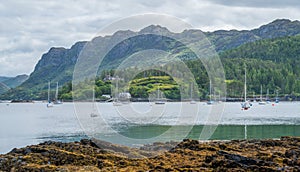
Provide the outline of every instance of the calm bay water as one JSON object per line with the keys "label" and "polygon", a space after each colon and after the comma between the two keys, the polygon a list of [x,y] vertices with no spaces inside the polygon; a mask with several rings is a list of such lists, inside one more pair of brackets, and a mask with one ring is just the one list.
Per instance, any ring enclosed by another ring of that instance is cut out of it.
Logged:
{"label": "calm bay water", "polygon": [[[65,103],[51,108],[47,108],[45,103],[28,103],[12,104],[0,103],[0,153],[5,153],[16,147],[22,147],[31,144],[36,144],[47,140],[62,141],[66,142],[88,137],[85,133],[91,136],[126,145],[133,145],[120,137],[129,138],[137,144],[155,140],[159,141],[180,140],[184,137],[196,139],[202,138],[203,130],[204,126],[213,126],[208,130],[212,132],[210,139],[220,139],[222,140],[252,138],[277,138],[288,135],[293,136],[300,136],[300,103],[296,102],[281,102],[273,106],[270,104],[263,106],[254,103],[250,110],[246,111],[242,111],[240,107],[240,103],[225,103],[224,107],[220,105],[215,105],[211,106],[201,102],[195,105],[186,102],[182,103],[167,103],[164,105],[155,105],[152,103],[133,103],[117,107],[109,103],[96,103],[98,110],[98,117],[91,118],[90,115],[91,108],[89,103]],[[224,112],[222,116],[215,115],[220,112]],[[218,123],[218,127],[213,127]]]}

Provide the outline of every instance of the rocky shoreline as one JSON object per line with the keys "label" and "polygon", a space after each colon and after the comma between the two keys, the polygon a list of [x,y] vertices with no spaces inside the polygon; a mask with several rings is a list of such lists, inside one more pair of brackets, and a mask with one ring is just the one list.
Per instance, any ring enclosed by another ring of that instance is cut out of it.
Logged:
{"label": "rocky shoreline", "polygon": [[278,140],[241,140],[200,142],[196,140],[186,139],[179,143],[174,142],[160,143],[155,143],[150,145],[146,145],[138,149],[112,144],[104,141],[83,139],[79,142],[64,143],[49,141],[37,145],[33,145],[18,149],[14,149],[10,152],[6,154],[0,155],[0,171],[300,171],[300,137],[283,137]]}

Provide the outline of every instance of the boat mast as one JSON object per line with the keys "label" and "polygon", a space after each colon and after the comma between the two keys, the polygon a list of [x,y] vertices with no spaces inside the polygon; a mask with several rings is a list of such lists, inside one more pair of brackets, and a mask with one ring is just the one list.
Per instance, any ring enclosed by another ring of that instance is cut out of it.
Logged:
{"label": "boat mast", "polygon": [[262,103],[262,86],[261,84],[261,89],[260,100]]}
{"label": "boat mast", "polygon": [[160,98],[159,93],[159,86],[158,84],[157,95],[157,100],[159,101]]}
{"label": "boat mast", "polygon": [[93,86],[92,93],[92,102],[95,102],[95,88]]}
{"label": "boat mast", "polygon": [[192,99],[193,87],[193,83],[191,83],[191,88],[190,95],[191,101]]}
{"label": "boat mast", "polygon": [[244,101],[246,102],[247,91],[246,78],[246,64],[245,66],[245,74],[244,78],[245,76],[244,90]]}
{"label": "boat mast", "polygon": [[56,90],[55,99],[58,100],[58,81],[56,84]]}
{"label": "boat mast", "polygon": [[120,100],[118,99],[119,97],[119,90],[118,92],[119,87],[118,89],[119,86],[118,83],[119,85],[118,80],[119,82],[119,78],[120,77],[116,76],[116,86],[115,97],[115,101],[116,101]]}
{"label": "boat mast", "polygon": [[48,83],[48,101],[50,104],[50,80]]}
{"label": "boat mast", "polygon": [[210,101],[211,103],[212,93],[212,85],[211,87],[212,83],[210,79]]}

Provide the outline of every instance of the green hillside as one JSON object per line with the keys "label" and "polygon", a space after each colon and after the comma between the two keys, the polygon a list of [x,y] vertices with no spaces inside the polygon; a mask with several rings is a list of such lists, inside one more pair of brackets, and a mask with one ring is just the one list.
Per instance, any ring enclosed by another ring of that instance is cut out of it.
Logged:
{"label": "green hillside", "polygon": [[242,82],[243,80],[243,63],[247,63],[248,83],[248,90],[251,92],[260,93],[260,84],[264,88],[263,92],[265,93],[268,88],[272,94],[277,90],[279,90],[281,94],[294,94],[299,95],[300,91],[300,66],[299,68],[300,60],[300,36],[295,36],[293,37],[289,37],[256,41],[256,42],[246,44],[234,49],[226,51],[220,55],[225,68],[227,79]]}

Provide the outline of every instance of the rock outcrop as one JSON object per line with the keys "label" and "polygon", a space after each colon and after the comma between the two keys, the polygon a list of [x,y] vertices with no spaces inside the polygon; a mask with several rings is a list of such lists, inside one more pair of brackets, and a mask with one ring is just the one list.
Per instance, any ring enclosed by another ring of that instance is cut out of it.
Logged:
{"label": "rock outcrop", "polygon": [[[64,143],[48,141],[37,145],[28,146],[24,148],[14,149],[10,152],[4,155],[0,155],[0,171],[81,171],[177,171],[300,171],[299,151],[300,143],[300,138],[290,137],[283,137],[279,140],[246,140],[216,141],[202,142],[195,140],[186,139],[179,143],[169,142],[165,144],[161,143],[157,143],[150,145],[146,145],[140,149],[111,144],[107,142],[94,140],[81,140],[80,142]],[[150,153],[154,153],[159,150],[162,153],[146,158],[142,158],[141,154]],[[124,155],[124,150],[126,154],[129,151],[138,157],[129,157]],[[173,148],[168,147],[173,144]]]}

